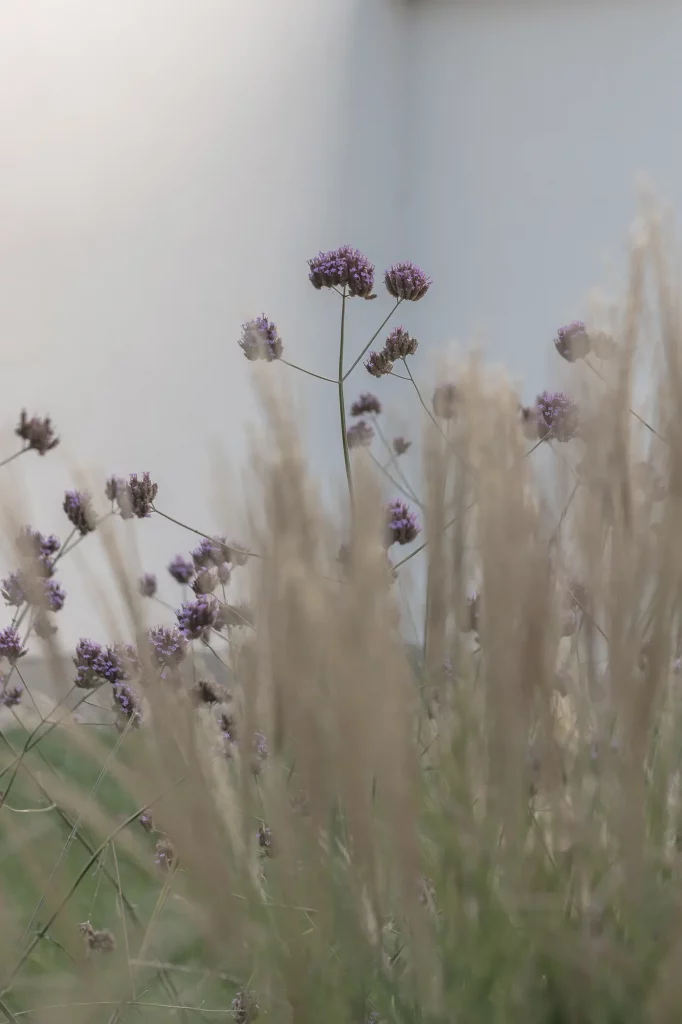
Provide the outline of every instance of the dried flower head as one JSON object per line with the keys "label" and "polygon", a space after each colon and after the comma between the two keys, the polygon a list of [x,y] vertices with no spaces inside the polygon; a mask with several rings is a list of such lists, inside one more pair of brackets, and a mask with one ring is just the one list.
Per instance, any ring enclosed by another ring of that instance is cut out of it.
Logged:
{"label": "dried flower head", "polygon": [[221,686],[213,680],[202,679],[197,682],[192,689],[192,694],[194,701],[197,705],[207,705],[212,706],[219,703],[223,703],[229,699],[229,695],[225,688]]}
{"label": "dried flower head", "polygon": [[457,387],[450,382],[437,386],[433,393],[432,402],[434,413],[438,418],[449,420],[453,418],[456,414],[460,396]]}
{"label": "dried flower head", "polygon": [[23,694],[23,687],[19,684],[9,684],[4,676],[0,690],[0,704],[7,708],[16,707],[21,701]]}
{"label": "dried flower head", "polygon": [[229,562],[226,561],[217,566],[216,572],[219,583],[223,586],[227,585],[231,579],[232,567]]}
{"label": "dried flower head", "polygon": [[211,631],[215,626],[219,611],[219,605],[215,598],[210,595],[201,595],[195,601],[184,604],[181,609],[177,612],[178,626],[182,634],[190,640],[202,639],[207,638]]}
{"label": "dried flower head", "polygon": [[283,351],[283,344],[275,324],[263,314],[262,315],[242,325],[242,336],[239,343],[247,359],[251,361],[262,360],[270,362],[281,358]]}
{"label": "dried flower head", "polygon": [[396,456],[400,456],[406,453],[411,446],[412,442],[407,440],[403,436],[398,436],[393,439],[392,444],[393,450]]}
{"label": "dried flower head", "polygon": [[16,571],[9,574],[1,583],[2,588],[1,592],[6,604],[15,607],[20,607],[26,600],[26,595],[23,583],[23,573]]}
{"label": "dried flower head", "polygon": [[386,288],[391,295],[398,300],[413,301],[418,301],[426,294],[432,282],[421,269],[411,262],[407,261],[395,264],[386,270],[384,279]]}
{"label": "dried flower head", "polygon": [[178,629],[173,627],[158,626],[151,629],[148,634],[151,653],[160,668],[164,668],[177,666],[183,659],[187,652],[187,639]]}
{"label": "dried flower head", "polygon": [[147,573],[140,577],[138,584],[139,593],[144,597],[151,598],[155,596],[157,589],[157,580],[155,574]]}
{"label": "dried flower head", "polygon": [[383,352],[390,361],[394,362],[414,354],[418,347],[418,341],[409,334],[402,326],[398,326],[391,331],[385,342]]}
{"label": "dried flower head", "polygon": [[187,584],[192,578],[195,572],[195,568],[194,563],[184,558],[180,555],[176,555],[168,565],[168,571],[173,578],[180,584]]}
{"label": "dried flower head", "polygon": [[89,921],[79,924],[79,930],[84,936],[88,951],[107,953],[113,952],[116,947],[116,942],[113,933],[107,929],[94,929]]}
{"label": "dried flower head", "polygon": [[159,839],[156,845],[155,858],[155,863],[164,870],[171,870],[176,864],[177,860],[177,856],[175,848],[173,844],[166,836]]}
{"label": "dried flower head", "polygon": [[0,657],[4,657],[13,665],[18,659],[26,655],[27,650],[20,638],[18,631],[15,627],[10,626],[0,630]]}
{"label": "dried flower head", "polygon": [[559,328],[554,343],[556,350],[561,357],[572,363],[588,355],[591,347],[590,338],[586,331],[584,321],[574,321],[564,326]]}
{"label": "dried flower head", "polygon": [[123,515],[124,504],[128,504],[131,514],[138,518],[149,518],[153,510],[153,502],[158,492],[158,485],[151,480],[149,472],[143,472],[141,480],[136,473],[130,475],[125,491],[125,500],[123,494],[118,494],[117,499]]}
{"label": "dried flower head", "polygon": [[377,397],[370,393],[362,393],[355,402],[351,405],[351,416],[356,417],[372,414],[377,415],[381,414],[382,408],[381,403]]}
{"label": "dried flower head", "polygon": [[125,721],[129,721],[133,727],[137,727],[141,724],[142,718],[141,702],[139,696],[130,684],[124,681],[119,681],[114,684],[112,692],[113,701],[115,709],[121,718]]}
{"label": "dried flower head", "polygon": [[117,500],[119,493],[125,490],[126,484],[126,480],[112,476],[106,481],[105,488],[105,495],[110,502],[113,502]]}
{"label": "dried flower head", "polygon": [[369,355],[364,365],[368,372],[373,376],[378,378],[391,373],[393,369],[393,364],[384,351],[379,352],[373,351]]}
{"label": "dried flower head", "polygon": [[372,426],[364,420],[360,420],[348,428],[346,437],[349,448],[367,447],[371,444],[374,437],[374,430]]}
{"label": "dried flower head", "polygon": [[207,567],[198,569],[195,577],[192,581],[190,585],[195,594],[199,595],[212,593],[218,583],[216,570]]}
{"label": "dried flower head", "polygon": [[344,244],[338,249],[325,252],[319,252],[317,256],[307,261],[310,268],[309,279],[316,289],[336,287],[346,289],[348,296],[373,299],[377,296],[373,293],[374,279],[374,265],[358,250]]}
{"label": "dried flower head", "polygon": [[387,546],[397,542],[402,545],[410,543],[415,539],[420,531],[416,514],[410,511],[409,506],[400,499],[395,499],[389,503],[387,514]]}
{"label": "dried flower head", "polygon": [[579,406],[563,392],[553,392],[545,391],[537,398],[537,405],[539,421],[539,436],[544,439],[550,436],[560,442],[567,442],[577,435],[580,424]]}
{"label": "dried flower head", "polygon": [[82,536],[95,530],[96,518],[89,493],[73,490],[66,492],[63,504],[63,509],[69,520]]}
{"label": "dried flower head", "polygon": [[41,457],[48,451],[56,447],[59,443],[59,438],[54,435],[50,417],[41,418],[37,417],[28,418],[26,411],[22,410],[18,427],[14,431],[20,438],[26,442],[28,449],[36,450]]}
{"label": "dried flower head", "polygon": [[244,990],[237,993],[231,1004],[231,1012],[236,1024],[250,1024],[258,1018],[259,1014],[259,1008],[254,992]]}
{"label": "dried flower head", "polygon": [[272,856],[273,852],[273,841],[272,832],[270,828],[267,824],[263,823],[257,828],[257,839],[260,850],[267,856]]}

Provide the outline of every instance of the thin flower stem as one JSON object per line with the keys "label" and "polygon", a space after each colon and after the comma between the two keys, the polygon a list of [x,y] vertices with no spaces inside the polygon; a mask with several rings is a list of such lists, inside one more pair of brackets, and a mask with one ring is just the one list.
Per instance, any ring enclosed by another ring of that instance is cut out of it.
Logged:
{"label": "thin flower stem", "polygon": [[449,440],[426,404],[415,381],[405,358],[403,358],[402,361],[408,374],[410,380],[417,394],[418,398],[428,417],[444,438],[449,442]]}
{"label": "thin flower stem", "polygon": [[392,468],[407,490],[408,496],[418,504],[422,509],[423,506],[399,465],[392,447],[384,435],[377,416],[373,414],[372,419],[378,435],[389,457]]}
{"label": "thin flower stem", "polygon": [[342,303],[340,333],[339,352],[338,391],[339,399],[340,421],[345,468],[351,505],[353,501],[353,489],[349,448],[347,435],[344,390],[344,380],[343,367],[345,332],[346,289],[344,285]]}
{"label": "thin flower stem", "polygon": [[338,384],[337,380],[318,374],[292,363],[280,357],[280,362],[294,369],[323,381],[334,384]]}
{"label": "thin flower stem", "polygon": [[380,326],[371,338],[343,377],[344,382],[355,368],[393,315],[400,304],[402,300],[400,298],[396,303]]}
{"label": "thin flower stem", "polygon": [[[12,982],[35,948],[48,932],[61,912],[78,888],[81,883],[104,850],[122,831],[139,818],[142,813],[149,809],[161,799],[164,793],[159,793],[154,799],[145,803],[112,830],[96,848],[76,876],[73,882],[45,924],[37,931],[11,971],[0,993],[0,999],[7,992]],[[174,785],[178,785],[184,777],[184,775],[175,781]]]}
{"label": "thin flower stem", "polygon": [[417,497],[398,482],[391,474],[386,466],[382,465],[376,457],[368,449],[368,453],[372,461],[376,466],[386,477],[394,487],[410,500],[414,502],[423,510],[423,506]]}
{"label": "thin flower stem", "polygon": [[394,371],[390,371],[388,375],[390,375],[402,380],[410,381],[410,377],[407,377],[403,375],[399,374]]}
{"label": "thin flower stem", "polygon": [[550,545],[554,542],[559,533],[568,512],[580,485],[580,480],[576,479],[575,483],[557,524],[550,538]]}
{"label": "thin flower stem", "polygon": [[[191,532],[199,536],[214,541],[215,537],[198,530],[182,522],[153,506],[152,507],[153,511],[157,514],[178,526]],[[230,544],[229,546],[236,551],[254,558],[261,558],[262,556],[252,551]]]}
{"label": "thin flower stem", "polygon": [[[665,443],[670,443],[660,434],[644,419],[633,409],[629,408],[628,410],[632,416],[640,422],[644,426],[655,436]],[[587,357],[585,357],[584,362],[593,373],[604,383],[607,388],[611,388],[611,387],[606,379]]]}
{"label": "thin flower stem", "polygon": [[30,446],[25,446],[0,462],[0,468],[1,468],[10,463],[29,450],[30,450]]}

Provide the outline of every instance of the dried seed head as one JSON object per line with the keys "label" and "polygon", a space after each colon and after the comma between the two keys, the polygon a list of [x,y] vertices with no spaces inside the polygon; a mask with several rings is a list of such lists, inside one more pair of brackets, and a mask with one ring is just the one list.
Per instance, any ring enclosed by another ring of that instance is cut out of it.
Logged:
{"label": "dried seed head", "polygon": [[116,942],[113,933],[107,929],[103,929],[99,930],[92,927],[89,921],[79,924],[79,930],[83,935],[86,943],[86,947],[89,951],[105,953],[112,953],[116,947]]}
{"label": "dried seed head", "polygon": [[351,416],[355,417],[374,414],[378,415],[382,412],[382,407],[378,398],[371,393],[366,392],[361,394],[351,407]]}
{"label": "dried seed head", "polygon": [[407,440],[401,436],[393,438],[392,444],[393,450],[396,456],[400,456],[406,453],[411,446],[412,442]]}
{"label": "dried seed head", "polygon": [[393,364],[384,351],[379,352],[373,351],[369,355],[364,365],[368,372],[373,376],[378,378],[391,373],[393,369]]}
{"label": "dried seed head", "polygon": [[28,418],[26,411],[22,410],[18,427],[14,431],[20,438],[26,442],[28,449],[36,450],[41,457],[48,451],[56,447],[59,443],[59,438],[54,435],[50,417],[41,418],[37,417]]}
{"label": "dried seed head", "polygon": [[414,354],[418,347],[418,341],[413,337],[402,327],[398,326],[391,331],[386,340],[383,351],[386,357],[392,362],[394,362]]}
{"label": "dried seed head", "polygon": [[374,437],[374,428],[364,420],[360,420],[351,426],[347,431],[347,442],[350,449],[370,446]]}
{"label": "dried seed head", "polygon": [[283,351],[283,344],[275,324],[263,314],[262,315],[242,325],[242,335],[239,344],[248,360],[252,361],[263,360],[270,362],[281,358]]}

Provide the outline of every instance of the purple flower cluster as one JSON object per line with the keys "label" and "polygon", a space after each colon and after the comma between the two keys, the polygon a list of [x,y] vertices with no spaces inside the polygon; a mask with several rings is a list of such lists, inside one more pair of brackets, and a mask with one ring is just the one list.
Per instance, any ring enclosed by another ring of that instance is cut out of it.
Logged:
{"label": "purple flower cluster", "polygon": [[[130,475],[125,491],[126,499],[133,516],[140,518],[149,518],[153,510],[153,502],[158,492],[158,485],[152,481],[149,472],[143,472],[141,480],[136,473]],[[119,496],[119,504],[123,507]]]}
{"label": "purple flower cluster", "polygon": [[16,541],[16,545],[20,554],[36,563],[31,567],[35,572],[46,577],[51,576],[54,570],[54,557],[60,549],[60,540],[54,535],[44,536],[41,532],[26,526],[20,533]]}
{"label": "purple flower cluster", "polygon": [[580,425],[580,418],[578,405],[563,392],[554,392],[544,391],[537,399],[538,425],[538,435],[540,439],[553,438],[560,442],[567,442],[577,435]]}
{"label": "purple flower cluster", "polygon": [[23,688],[21,684],[9,685],[8,676],[0,675],[0,705],[9,708],[17,706],[21,701],[23,694]]}
{"label": "purple flower cluster", "polygon": [[209,595],[204,594],[199,596],[195,601],[184,604],[177,614],[178,626],[182,634],[189,640],[206,639],[216,624],[219,618],[220,607],[216,599]]}
{"label": "purple flower cluster", "polygon": [[168,565],[168,570],[171,576],[180,584],[187,584],[193,577],[195,570],[194,564],[180,555],[176,555]]}
{"label": "purple flower cluster", "polygon": [[283,353],[283,344],[276,325],[263,314],[262,315],[242,325],[242,336],[239,343],[247,359],[251,361],[262,360],[270,362],[281,358]]}
{"label": "purple flower cluster", "polygon": [[403,301],[418,301],[426,294],[432,282],[421,269],[410,261],[393,264],[385,273],[385,285],[388,292],[397,299]]}
{"label": "purple flower cluster", "polygon": [[119,681],[113,684],[113,700],[115,708],[121,718],[130,721],[133,727],[137,727],[141,724],[142,716],[140,698],[131,685],[125,681]]}
{"label": "purple flower cluster", "polygon": [[351,416],[356,417],[367,415],[380,415],[382,408],[380,401],[375,395],[366,392],[361,394],[351,407]]}
{"label": "purple flower cluster", "polygon": [[36,450],[39,455],[43,456],[59,444],[59,438],[55,436],[50,417],[41,418],[37,417],[28,418],[26,411],[22,410],[18,427],[16,428],[15,434],[25,441],[28,449]]}
{"label": "purple flower cluster", "polygon": [[57,580],[40,578],[32,579],[30,574],[20,571],[15,571],[2,581],[2,595],[6,603],[11,606],[19,607],[26,602],[53,612],[61,611],[67,595]]}
{"label": "purple flower cluster", "polygon": [[18,631],[15,627],[10,626],[0,630],[0,657],[5,657],[12,665],[27,653],[27,650],[20,638]]}
{"label": "purple flower cluster", "polygon": [[364,364],[369,373],[377,378],[391,373],[395,362],[415,353],[419,342],[407,332],[404,328],[399,326],[393,329],[387,337],[383,349],[378,352],[371,352]]}
{"label": "purple flower cluster", "polygon": [[376,297],[373,292],[374,280],[374,265],[358,250],[348,245],[343,245],[337,249],[324,252],[319,252],[317,256],[309,260],[309,280],[316,289],[327,288],[341,288],[346,290],[348,296],[372,299]]}
{"label": "purple flower cluster", "polygon": [[96,516],[92,504],[90,495],[86,492],[73,490],[66,492],[63,504],[63,509],[69,520],[82,536],[95,530],[96,523]]}
{"label": "purple flower cluster", "polygon": [[590,338],[586,331],[584,321],[574,321],[558,329],[554,344],[558,354],[569,362],[575,362],[579,359],[584,358],[589,354],[591,347]]}
{"label": "purple flower cluster", "polygon": [[218,567],[223,563],[230,560],[230,549],[224,537],[215,537],[213,538],[203,537],[200,544],[190,553],[196,567]]}
{"label": "purple flower cluster", "polygon": [[187,639],[178,629],[173,627],[158,626],[151,629],[148,634],[151,652],[159,667],[164,668],[177,666],[185,657],[187,650]]}
{"label": "purple flower cluster", "polygon": [[389,503],[387,514],[387,546],[397,543],[403,545],[411,543],[416,538],[420,531],[420,527],[415,513],[411,512],[408,505],[400,499],[395,499]]}
{"label": "purple flower cluster", "polygon": [[116,645],[107,647],[88,639],[82,638],[76,646],[74,664],[77,670],[75,685],[80,688],[92,688],[103,682],[108,682],[114,686],[126,679],[137,666],[137,658],[133,648],[123,645]]}

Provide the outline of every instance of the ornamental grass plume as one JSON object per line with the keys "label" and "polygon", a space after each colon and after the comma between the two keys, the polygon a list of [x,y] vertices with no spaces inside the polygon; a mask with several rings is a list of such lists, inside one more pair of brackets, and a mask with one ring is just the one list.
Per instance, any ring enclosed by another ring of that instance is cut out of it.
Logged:
{"label": "ornamental grass plume", "polygon": [[[616,329],[615,373],[607,386],[588,370],[580,380],[580,416],[591,426],[568,448],[529,454],[512,383],[473,358],[459,366],[456,439],[420,413],[409,432],[421,456],[419,501],[394,502],[397,521],[409,521],[419,508],[421,530],[412,547],[392,545],[396,586],[386,586],[387,502],[396,496],[370,459],[354,459],[353,517],[307,463],[295,408],[265,383],[262,400],[266,416],[242,479],[255,558],[229,584],[250,607],[250,626],[192,645],[179,630],[162,624],[151,631],[173,673],[146,656],[137,566],[112,555],[140,665],[118,644],[81,640],[77,663],[89,686],[71,689],[71,677],[43,714],[26,656],[4,666],[0,699],[27,681],[18,706],[1,708],[0,817],[3,839],[0,911],[0,1010],[9,1018],[104,1024],[167,1015],[342,1023],[475,1021],[509,1021],[673,1024],[677,1019],[680,898],[682,571],[678,533],[682,426],[682,336],[673,284],[653,219],[648,243],[633,245],[629,288]],[[650,397],[659,438],[633,415],[634,343],[657,345]],[[109,925],[116,949],[84,952],[80,921]],[[12,605],[3,624],[31,649],[31,613],[18,626]],[[125,714],[123,681],[145,706],[139,728]],[[213,702],[212,671],[230,700]],[[344,541],[347,572],[335,560]]]}

